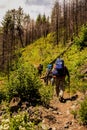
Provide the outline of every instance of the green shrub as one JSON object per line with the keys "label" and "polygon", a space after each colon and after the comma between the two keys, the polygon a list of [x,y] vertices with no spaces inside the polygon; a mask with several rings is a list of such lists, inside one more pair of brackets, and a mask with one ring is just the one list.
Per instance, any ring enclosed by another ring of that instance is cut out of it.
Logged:
{"label": "green shrub", "polygon": [[85,98],[85,99],[81,104],[81,106],[79,110],[79,116],[80,120],[83,124],[87,124],[87,98]]}
{"label": "green shrub", "polygon": [[17,115],[12,117],[10,120],[9,126],[9,130],[21,130],[23,129],[26,130],[24,129],[29,130],[34,130],[35,128],[34,129],[35,125],[35,124],[29,120],[29,118],[28,113],[24,112],[25,113],[19,114]]}
{"label": "green shrub", "polygon": [[2,100],[6,99],[6,96],[4,91],[2,90],[0,90],[0,104]]}
{"label": "green shrub", "polygon": [[[6,89],[5,79],[1,79],[0,82],[0,103],[6,99],[7,87]],[[1,78],[1,77],[0,76],[0,78]]]}
{"label": "green shrub", "polygon": [[75,120],[77,116],[77,110],[72,110],[71,113],[74,117]]}
{"label": "green shrub", "polygon": [[83,47],[87,46],[87,26],[83,26],[81,29],[81,31],[79,35],[79,36],[74,38],[74,41],[79,48],[82,49],[83,49]]}
{"label": "green shrub", "polygon": [[32,100],[36,100],[40,99],[40,96],[39,89],[42,85],[38,77],[37,76],[37,72],[35,68],[33,66],[29,65],[28,66],[24,65],[26,66],[21,66],[21,67],[10,74],[10,78],[8,84],[8,92],[7,96],[8,94],[8,99],[10,100],[15,96],[19,96],[22,100],[26,100],[30,101]]}
{"label": "green shrub", "polygon": [[41,100],[43,103],[43,105],[49,105],[51,99],[52,99],[54,91],[54,87],[50,85],[48,86],[43,86],[40,90],[41,96]]}

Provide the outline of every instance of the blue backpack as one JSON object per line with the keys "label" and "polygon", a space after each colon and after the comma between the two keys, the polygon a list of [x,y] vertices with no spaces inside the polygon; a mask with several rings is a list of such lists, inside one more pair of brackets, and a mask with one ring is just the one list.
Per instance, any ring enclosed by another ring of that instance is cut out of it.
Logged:
{"label": "blue backpack", "polygon": [[62,59],[58,58],[55,63],[55,67],[53,71],[52,72],[53,75],[58,76],[63,76],[64,74],[64,61]]}
{"label": "blue backpack", "polygon": [[53,64],[48,64],[47,68],[50,70],[51,70],[53,66],[51,65]]}

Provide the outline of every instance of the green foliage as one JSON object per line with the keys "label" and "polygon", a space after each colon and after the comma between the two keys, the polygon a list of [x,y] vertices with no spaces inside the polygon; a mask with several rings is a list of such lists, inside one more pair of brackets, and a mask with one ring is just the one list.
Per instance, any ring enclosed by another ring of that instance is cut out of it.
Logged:
{"label": "green foliage", "polygon": [[82,49],[83,49],[83,47],[87,46],[87,26],[83,26],[81,29],[81,33],[80,31],[79,36],[74,38],[74,41],[79,48]]}
{"label": "green foliage", "polygon": [[30,122],[29,118],[28,113],[24,112],[25,113],[19,114],[18,115],[11,118],[10,121],[9,126],[9,130],[18,130],[23,129],[30,130],[34,130],[34,126],[35,126],[33,122]]}
{"label": "green foliage", "polygon": [[7,92],[9,100],[13,97],[16,96],[18,96],[22,99],[31,100],[36,99],[34,100],[38,100],[39,97],[40,99],[39,89],[42,85],[40,81],[37,76],[36,70],[33,66],[29,65],[28,66],[27,65],[23,66],[19,66],[21,67],[13,72],[12,73],[10,76],[9,82],[8,85],[8,94]]}
{"label": "green foliage", "polygon": [[2,117],[2,120],[0,122],[0,130],[36,130],[34,129],[38,130],[37,129],[39,130],[40,125],[42,120],[40,120],[40,112],[38,108],[38,107],[38,106],[34,108],[36,109],[32,109],[32,117],[31,114],[30,115],[28,111],[20,111],[15,115],[14,113],[11,117],[9,114],[10,113],[4,113]]}
{"label": "green foliage", "polygon": [[78,86],[78,90],[84,94],[85,96],[87,89],[87,83],[85,81],[81,81],[81,79],[78,84],[79,88]]}
{"label": "green foliage", "polygon": [[0,104],[1,102],[1,101],[6,99],[6,93],[2,90],[0,90]]}
{"label": "green foliage", "polygon": [[57,44],[56,46],[54,42],[55,38],[55,34],[50,34],[45,38],[41,38],[33,43],[33,44],[26,47],[22,54],[22,58],[24,59],[24,62],[28,62],[36,66],[41,63],[42,63],[44,67],[43,69],[47,69],[46,68],[48,64],[49,63],[57,57],[58,55],[59,54],[65,49],[61,44],[57,46]]}
{"label": "green foliage", "polygon": [[[45,73],[47,65],[52,61],[66,49],[66,47],[61,44],[55,45],[55,33],[51,33],[45,38],[40,38],[39,40],[35,41],[35,43],[26,47],[22,54],[22,58],[24,59],[24,62],[29,63],[29,62],[35,66],[35,68],[38,64],[42,63],[43,65],[43,73]],[[81,50],[77,48],[81,46],[77,46],[77,43],[76,43],[72,45],[66,52],[63,56],[63,58],[65,62],[65,64],[68,68],[70,73],[71,81],[71,85],[70,85],[72,93],[76,93],[77,90],[80,90],[81,87],[84,86],[84,82],[82,86],[81,81],[82,83],[81,79],[82,79],[80,75],[80,70],[82,65],[86,64],[87,60],[86,54],[87,50],[85,47]],[[86,28],[83,25],[82,30],[79,35],[80,35],[81,39],[86,36]],[[76,42],[75,39],[76,38],[78,37],[75,37],[74,40],[74,42]],[[45,94],[44,98],[47,97]],[[86,42],[86,37],[84,41]],[[84,31],[85,33],[83,33]],[[79,41],[79,38],[78,39]]]}
{"label": "green foliage", "polygon": [[[42,63],[44,68],[43,73],[44,74],[46,70],[48,63],[55,59],[58,55],[66,49],[66,47],[61,44],[58,45],[58,46],[54,44],[55,38],[55,33],[51,33],[45,38],[41,38],[31,45],[30,45],[23,49],[21,49],[17,52],[16,53],[17,55],[16,62],[14,62],[13,70],[14,68],[15,70],[15,71],[11,73],[9,81],[8,90],[8,96],[10,100],[13,96],[18,95],[23,98],[27,97],[28,99],[31,98],[32,98],[33,93],[37,92],[36,93],[36,95],[40,94],[42,101],[50,102],[49,101],[49,100],[52,95],[49,91],[50,91],[48,87],[46,89],[42,89],[44,88],[40,81],[37,77],[37,65],[41,63]],[[86,64],[87,60],[86,51],[87,53],[87,48],[84,48],[81,50],[78,49],[77,43],[74,38],[74,42],[76,42],[76,44],[73,44],[66,52],[63,56],[64,62],[65,60],[65,64],[68,68],[70,73],[71,81],[71,83],[70,88],[71,86],[71,90],[74,94],[77,90],[81,90],[84,91],[83,89],[87,90],[86,89],[86,87],[81,88],[83,87],[81,86],[85,86],[85,82],[82,82],[81,78],[82,79],[80,71],[82,65]],[[83,40],[86,44],[86,37],[87,27],[84,27],[83,25],[81,33],[79,34],[81,42],[83,38]],[[33,66],[29,65],[32,64]],[[32,72],[33,69],[33,74]],[[79,38],[78,39],[79,41]]]}
{"label": "green foliage", "polygon": [[7,88],[6,87],[6,76],[5,78],[3,74],[0,74],[0,103],[6,99]]}
{"label": "green foliage", "polygon": [[43,103],[43,105],[49,105],[51,98],[52,100],[54,90],[52,89],[54,89],[53,86],[49,85],[50,86],[43,86],[40,90],[41,95],[41,99]]}
{"label": "green foliage", "polygon": [[77,115],[77,110],[72,110],[71,113],[74,117],[75,120]]}
{"label": "green foliage", "polygon": [[[85,84],[85,80],[83,83],[82,79],[84,77],[84,74],[83,77],[82,76],[81,71],[83,66],[85,66],[87,62],[87,55],[86,57],[87,48],[85,48],[81,50],[79,50],[77,45],[75,44],[73,44],[71,48],[65,53],[63,57],[65,62],[65,64],[68,68],[70,73],[71,85],[70,84],[71,90],[71,92],[76,93],[77,90],[84,91],[82,90],[86,83]],[[85,86],[85,90],[87,90],[86,88]]]}
{"label": "green foliage", "polygon": [[87,124],[87,98],[85,98],[85,99],[82,103],[81,101],[81,106],[79,110],[79,116],[80,120],[83,124]]}

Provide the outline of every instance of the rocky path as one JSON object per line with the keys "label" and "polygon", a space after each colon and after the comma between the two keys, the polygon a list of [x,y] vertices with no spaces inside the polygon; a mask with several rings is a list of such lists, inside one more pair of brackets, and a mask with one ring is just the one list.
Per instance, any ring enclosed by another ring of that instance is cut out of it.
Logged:
{"label": "rocky path", "polygon": [[[19,112],[23,114],[24,111],[27,111],[28,115],[30,119],[30,121],[35,122],[36,122],[36,130],[87,130],[87,127],[83,127],[85,126],[79,124],[78,119],[75,114],[76,113],[72,114],[72,111],[78,111],[79,107],[79,102],[84,100],[82,99],[84,99],[82,94],[80,93],[76,94],[79,96],[71,96],[74,97],[72,101],[70,100],[69,99],[69,94],[65,93],[64,96],[65,100],[66,99],[68,100],[64,103],[59,102],[59,101],[55,94],[50,102],[50,103],[47,107],[39,106],[33,107],[35,106],[25,107],[22,108],[26,108],[21,110],[23,111]],[[2,115],[1,113],[0,116],[0,122],[2,122]],[[39,127],[38,124],[38,123],[40,123]],[[0,113],[4,112],[2,111],[0,112]],[[8,130],[7,128],[6,130]],[[14,113],[13,114],[14,116]]]}
{"label": "rocky path", "polygon": [[[79,106],[79,101],[83,100],[82,98],[81,100],[81,95],[82,94],[78,93],[78,99],[77,97],[75,101],[75,98],[73,101],[67,100],[66,103],[60,103],[57,98],[58,97],[54,96],[50,103],[49,107],[47,108],[49,109],[43,108],[42,107],[40,111],[42,111],[42,128],[45,130],[87,130],[87,128],[85,127],[84,127],[78,123],[77,118],[76,120],[73,114],[70,114],[73,112],[71,111],[78,110]],[[69,95],[67,94],[65,94],[65,98],[69,97]]]}

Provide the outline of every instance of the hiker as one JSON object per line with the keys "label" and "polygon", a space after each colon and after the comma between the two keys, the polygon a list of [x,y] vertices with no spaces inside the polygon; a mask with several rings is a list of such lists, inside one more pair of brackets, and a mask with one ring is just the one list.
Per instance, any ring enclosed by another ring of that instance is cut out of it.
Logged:
{"label": "hiker", "polygon": [[43,69],[43,65],[41,64],[39,64],[38,68],[37,66],[38,71],[38,75],[41,76],[42,74]]}
{"label": "hiker", "polygon": [[63,97],[64,93],[64,89],[65,89],[64,85],[65,81],[65,77],[68,76],[68,82],[70,82],[70,77],[69,72],[67,68],[64,64],[64,61],[62,59],[58,58],[55,63],[54,67],[52,71],[53,77],[55,78],[56,90],[56,94],[58,98],[59,96],[59,101],[62,102],[64,102],[65,101]]}
{"label": "hiker", "polygon": [[51,83],[52,73],[52,69],[53,65],[52,64],[48,64],[46,71],[46,72],[45,76],[46,74],[45,79],[46,85],[48,85],[48,84],[49,79]]}
{"label": "hiker", "polygon": [[51,82],[52,86],[54,86],[56,77],[57,76],[53,74],[53,73],[55,70],[56,65],[54,64],[52,69],[52,75]]}

